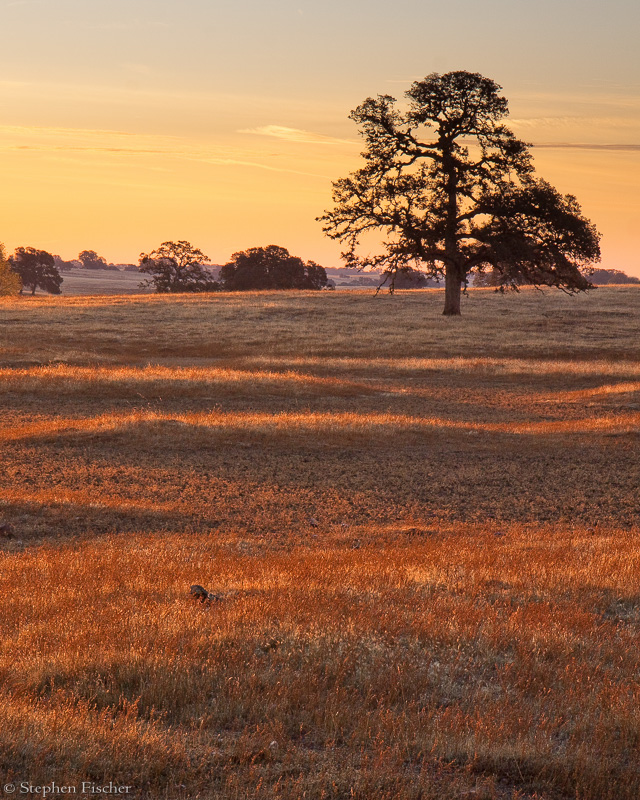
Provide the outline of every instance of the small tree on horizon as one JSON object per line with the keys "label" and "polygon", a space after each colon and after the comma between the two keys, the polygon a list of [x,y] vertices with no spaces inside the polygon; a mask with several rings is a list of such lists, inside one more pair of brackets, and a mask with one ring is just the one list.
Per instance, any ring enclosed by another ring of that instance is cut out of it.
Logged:
{"label": "small tree on horizon", "polygon": [[22,287],[22,283],[19,275],[13,270],[7,257],[4,245],[0,241],[0,296],[10,296],[20,294]]}
{"label": "small tree on horizon", "polygon": [[[318,218],[326,234],[348,246],[342,255],[349,267],[384,270],[393,288],[396,274],[410,266],[445,282],[444,315],[459,315],[461,291],[471,273],[494,269],[503,287],[516,289],[520,283],[557,287],[571,293],[591,288],[587,274],[600,257],[599,235],[594,225],[582,215],[576,197],[561,194],[546,181],[534,178],[529,146],[520,140],[501,122],[508,114],[507,100],[499,95],[500,85],[476,73],[458,71],[440,75],[434,73],[414,83],[406,93],[408,110],[397,109],[395,97],[384,95],[367,99],[349,115],[359,125],[366,144],[363,168],[334,183],[334,208]],[[361,247],[370,246],[372,234],[384,237],[379,255],[360,254]]]}
{"label": "small tree on horizon", "polygon": [[83,250],[78,255],[77,261],[80,261],[84,269],[104,269],[108,266],[105,258],[98,255],[96,251],[90,250]]}
{"label": "small tree on horizon", "polygon": [[397,289],[416,289],[430,287],[439,284],[436,280],[427,276],[423,271],[410,267],[406,267],[398,270],[395,274],[383,273],[383,280],[377,289],[379,290],[387,286],[392,294]]}
{"label": "small tree on horizon", "polygon": [[183,293],[216,291],[221,287],[206,266],[209,259],[203,252],[186,241],[182,240],[176,242],[170,241],[163,242],[158,249],[148,254],[140,253],[139,270],[150,275],[149,279],[140,283],[141,287],[154,286],[156,293]]}
{"label": "small tree on horizon", "polygon": [[275,289],[284,290],[296,289],[303,290],[320,290],[329,286],[325,268],[312,261],[304,262],[301,258],[291,255],[286,248],[274,245],[264,247],[256,247],[234,253],[230,261],[221,268],[220,277],[224,289],[230,291],[263,290]]}
{"label": "small tree on horizon", "polygon": [[58,254],[52,254],[56,268],[61,272],[67,271],[81,266],[80,262],[77,260],[66,261]]}
{"label": "small tree on horizon", "polygon": [[35,295],[36,289],[39,288],[51,294],[61,294],[61,286],[63,279],[55,264],[53,256],[46,251],[30,247],[18,247],[13,256],[9,259],[12,269],[18,274],[22,284],[21,293],[25,287],[31,290],[31,295]]}

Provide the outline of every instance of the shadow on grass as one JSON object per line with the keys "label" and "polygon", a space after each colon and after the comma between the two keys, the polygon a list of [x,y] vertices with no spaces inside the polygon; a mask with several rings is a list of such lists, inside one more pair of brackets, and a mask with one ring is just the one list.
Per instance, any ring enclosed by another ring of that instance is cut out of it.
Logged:
{"label": "shadow on grass", "polygon": [[61,539],[93,537],[106,534],[147,531],[162,532],[206,532],[216,530],[220,521],[201,512],[191,514],[143,509],[124,503],[120,506],[112,504],[69,502],[6,501],[0,504],[0,518],[5,523],[9,523],[13,530],[10,534],[0,537],[0,548],[6,551],[19,550],[26,546],[40,545],[45,541]]}

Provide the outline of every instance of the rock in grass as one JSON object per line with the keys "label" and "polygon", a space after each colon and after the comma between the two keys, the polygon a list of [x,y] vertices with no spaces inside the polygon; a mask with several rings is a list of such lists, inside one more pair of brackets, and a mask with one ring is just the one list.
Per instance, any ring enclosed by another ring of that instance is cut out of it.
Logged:
{"label": "rock in grass", "polygon": [[193,599],[201,603],[212,602],[217,602],[223,600],[224,596],[223,595],[207,591],[203,586],[196,584],[190,587],[190,594]]}
{"label": "rock in grass", "polygon": [[195,584],[190,587],[190,594],[193,599],[202,602],[206,602],[209,598],[209,592],[200,585]]}

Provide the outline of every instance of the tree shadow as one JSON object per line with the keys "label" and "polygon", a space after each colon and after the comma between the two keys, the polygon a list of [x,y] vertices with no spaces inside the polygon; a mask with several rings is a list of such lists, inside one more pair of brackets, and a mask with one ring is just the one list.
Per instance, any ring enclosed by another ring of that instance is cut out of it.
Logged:
{"label": "tree shadow", "polygon": [[205,532],[218,529],[219,521],[200,510],[196,513],[186,514],[182,511],[171,512],[137,508],[125,502],[121,505],[64,501],[45,502],[24,500],[20,501],[6,501],[0,507],[1,521],[10,525],[10,531],[0,535],[0,551],[14,552],[46,542],[91,538],[96,536],[146,531],[163,532]]}

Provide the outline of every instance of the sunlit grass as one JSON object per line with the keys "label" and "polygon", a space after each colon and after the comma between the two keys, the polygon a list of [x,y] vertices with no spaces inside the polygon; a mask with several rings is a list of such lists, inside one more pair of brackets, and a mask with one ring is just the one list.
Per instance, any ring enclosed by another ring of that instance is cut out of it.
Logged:
{"label": "sunlit grass", "polygon": [[409,373],[416,374],[422,372],[459,373],[524,376],[528,375],[543,376],[565,375],[578,376],[619,376],[628,377],[640,375],[640,363],[636,361],[608,361],[595,359],[584,362],[560,358],[552,360],[530,358],[526,359],[496,358],[467,358],[463,357],[449,358],[387,358],[381,357],[363,358],[335,357],[289,358],[274,360],[268,357],[254,357],[247,360],[256,366],[277,364],[285,368],[305,368],[328,369],[339,372],[348,372],[372,370],[394,373]]}
{"label": "sunlit grass", "polygon": [[[190,536],[110,538],[78,547],[32,551],[12,558],[1,578],[6,607],[0,668],[5,701],[0,712],[3,750],[34,780],[79,780],[84,776],[128,782],[154,795],[157,787],[184,784],[214,796],[230,796],[233,779],[251,797],[264,785],[284,797],[300,797],[309,769],[327,793],[333,781],[362,799],[375,775],[383,797],[419,797],[425,790],[446,798],[479,785],[490,798],[499,778],[544,792],[601,800],[615,784],[617,798],[633,798],[640,785],[637,764],[620,760],[619,754],[636,746],[639,733],[636,636],[640,619],[627,613],[637,596],[628,592],[640,566],[636,537],[618,532],[600,535],[514,527],[506,537],[496,537],[491,529],[444,530],[424,536],[394,528],[352,532],[291,550],[231,537]],[[197,580],[226,598],[210,607],[191,603],[187,587]],[[474,768],[436,781],[451,761]],[[37,581],[39,592],[31,596],[27,588]]]}
{"label": "sunlit grass", "polygon": [[[443,320],[439,292],[425,291],[374,300],[365,294],[255,293],[241,295],[0,299],[0,526],[0,590],[0,770],[6,781],[69,784],[87,780],[128,785],[142,798],[433,800],[635,800],[640,794],[639,705],[640,561],[637,490],[640,480],[640,354],[637,335],[640,291],[632,287],[571,298],[527,292],[508,298],[472,291],[460,320]],[[209,606],[190,601],[190,584],[200,583],[221,597]]]}
{"label": "sunlit grass", "polygon": [[372,391],[366,384],[329,377],[318,377],[289,370],[284,372],[205,367],[195,368],[152,366],[142,368],[122,367],[87,367],[58,365],[21,369],[0,369],[0,392],[37,392],[73,393],[86,391],[111,392],[119,395],[129,390],[149,390],[161,395],[171,392],[179,396],[208,389],[217,392],[233,393],[244,390],[286,393],[344,394],[349,395]]}
{"label": "sunlit grass", "polygon": [[162,436],[164,441],[174,441],[187,438],[194,447],[217,435],[234,436],[245,433],[267,438],[293,438],[302,434],[340,443],[343,434],[367,437],[413,435],[432,430],[447,429],[477,433],[499,433],[517,435],[537,435],[640,432],[640,412],[600,416],[599,418],[529,423],[494,423],[460,422],[438,417],[413,417],[393,414],[321,413],[310,412],[286,413],[201,412],[189,414],[164,414],[153,411],[136,411],[117,414],[104,414],[96,417],[47,420],[0,429],[0,441],[17,441],[23,439],[54,439],[62,435],[73,435],[111,433],[144,438],[156,435]]}

